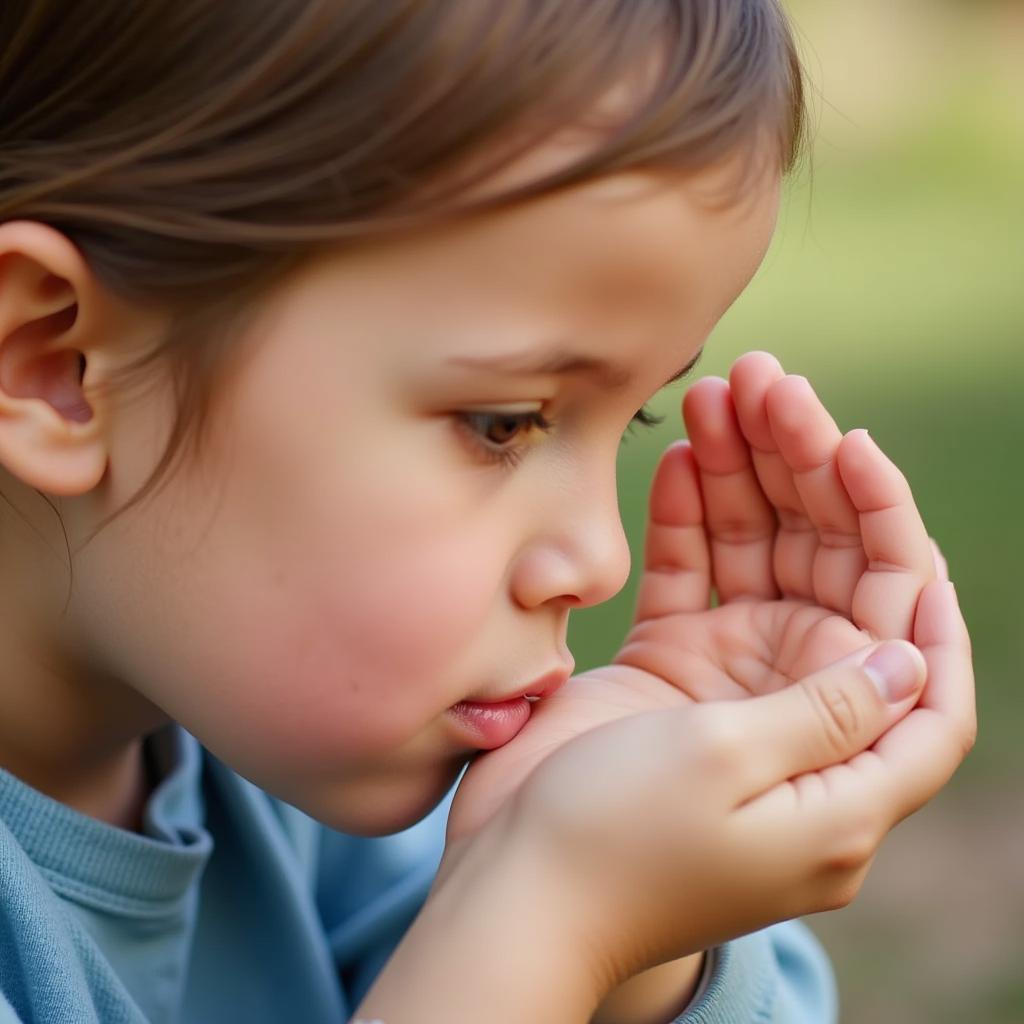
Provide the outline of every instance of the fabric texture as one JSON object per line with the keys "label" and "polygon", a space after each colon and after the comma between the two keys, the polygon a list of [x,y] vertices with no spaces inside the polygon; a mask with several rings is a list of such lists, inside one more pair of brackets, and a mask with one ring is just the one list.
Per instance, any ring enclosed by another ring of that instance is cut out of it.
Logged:
{"label": "fabric texture", "polygon": [[[264,1024],[300,1019],[305,1024],[340,1024],[349,1018],[423,903],[440,859],[450,794],[430,816],[404,832],[381,838],[352,837],[326,828],[296,809],[273,798],[228,769],[177,726],[155,736],[149,752],[161,778],[146,807],[141,835],[87,817],[37,792],[0,769],[0,1024],[218,1024],[229,1019]],[[678,1024],[829,1024],[836,1020],[835,993],[829,964],[808,929],[792,921],[714,950],[701,990]]]}

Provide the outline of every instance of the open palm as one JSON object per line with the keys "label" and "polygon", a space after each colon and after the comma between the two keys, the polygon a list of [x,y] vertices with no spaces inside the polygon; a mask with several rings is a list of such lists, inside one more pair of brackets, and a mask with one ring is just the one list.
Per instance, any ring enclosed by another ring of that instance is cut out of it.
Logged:
{"label": "open palm", "polygon": [[904,477],[862,430],[843,436],[804,378],[785,375],[774,357],[752,352],[735,363],[729,381],[708,377],[691,387],[683,404],[689,440],[671,445],[661,460],[652,486],[644,565],[634,623],[612,664],[575,677],[553,696],[539,703],[524,730],[510,743],[478,759],[468,771],[452,809],[449,835],[462,835],[478,827],[546,754],[576,735],[624,715],[695,701],[731,700],[767,693],[798,680],[876,640],[912,637],[917,598],[936,573],[936,557]]}

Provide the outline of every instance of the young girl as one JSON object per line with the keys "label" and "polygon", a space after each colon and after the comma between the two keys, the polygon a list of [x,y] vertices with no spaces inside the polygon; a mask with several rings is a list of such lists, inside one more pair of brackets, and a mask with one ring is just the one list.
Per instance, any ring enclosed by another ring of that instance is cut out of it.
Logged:
{"label": "young girl", "polygon": [[[774,0],[97,0],[86,5],[16,0],[0,12],[0,455],[3,685],[0,701],[0,988],[4,1021],[69,1022],[405,1022],[811,1022],[835,1017],[828,966],[807,932],[786,919],[848,902],[887,829],[938,791],[972,743],[972,685],[967,634],[903,478],[861,430],[842,437],[808,386],[761,352],[689,390],[684,409],[690,441],[669,448],[656,475],[637,618],[614,665],[570,679],[566,616],[615,594],[629,572],[613,477],[619,438],[656,390],[692,367],[711,329],[757,268],[775,225],[780,175],[795,159],[801,127],[800,77],[785,22]],[[469,760],[448,819],[448,792]]]}

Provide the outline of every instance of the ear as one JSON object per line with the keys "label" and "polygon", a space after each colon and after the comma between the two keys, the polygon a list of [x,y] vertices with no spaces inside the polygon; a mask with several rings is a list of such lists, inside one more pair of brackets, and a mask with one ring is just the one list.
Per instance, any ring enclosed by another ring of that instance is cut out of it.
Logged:
{"label": "ear", "polygon": [[106,332],[114,327],[112,308],[80,252],[64,235],[47,225],[26,221],[0,222],[0,462],[15,476],[33,488],[54,495],[81,495],[93,489],[104,476],[107,464],[105,398],[94,390],[111,365],[106,349],[113,338]]}

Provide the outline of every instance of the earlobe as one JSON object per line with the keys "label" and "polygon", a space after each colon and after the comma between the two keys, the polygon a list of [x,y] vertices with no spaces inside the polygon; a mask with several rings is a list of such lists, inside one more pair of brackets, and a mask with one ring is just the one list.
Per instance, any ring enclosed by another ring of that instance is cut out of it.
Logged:
{"label": "earlobe", "polygon": [[18,221],[0,224],[0,463],[24,483],[47,494],[66,496],[84,494],[96,486],[106,471],[107,453],[102,411],[89,402],[86,383],[98,336],[97,328],[102,304],[94,278],[80,253],[66,237],[44,224]]}

